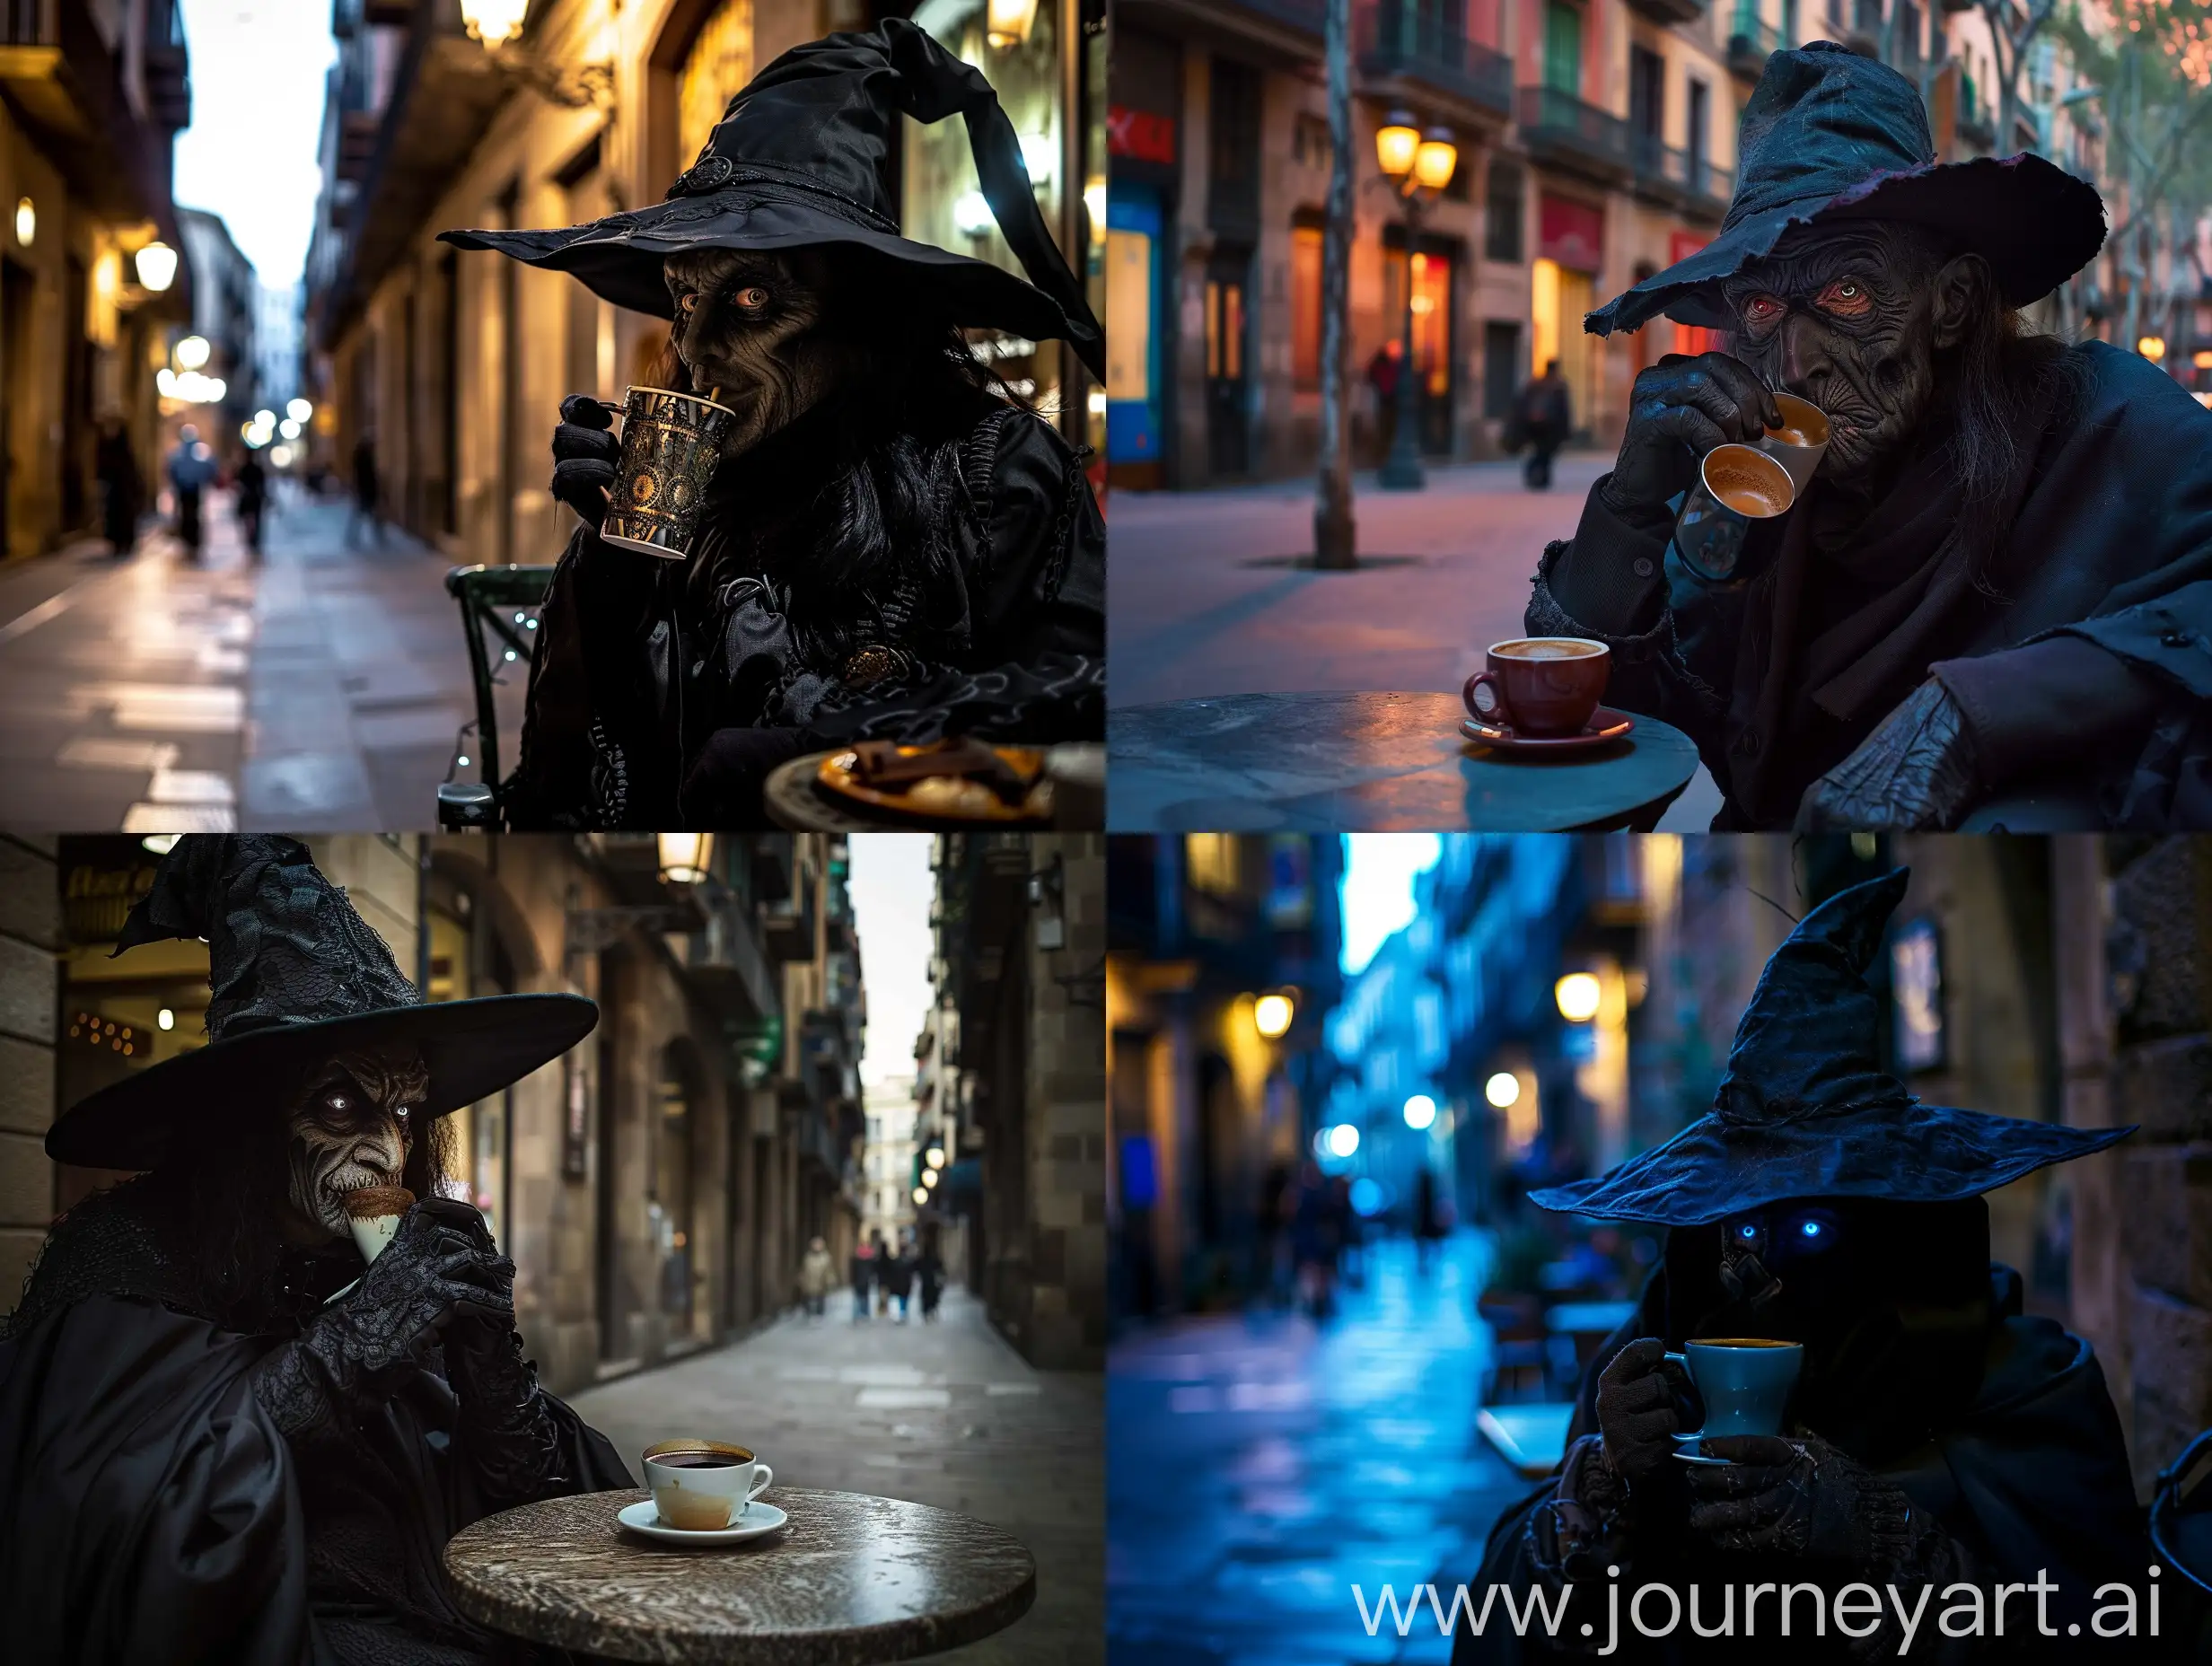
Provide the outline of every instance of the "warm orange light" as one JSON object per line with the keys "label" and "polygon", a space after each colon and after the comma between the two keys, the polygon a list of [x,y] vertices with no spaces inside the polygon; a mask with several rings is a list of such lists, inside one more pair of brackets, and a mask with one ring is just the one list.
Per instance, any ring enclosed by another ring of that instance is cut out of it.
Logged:
{"label": "warm orange light", "polygon": [[1449,130],[1442,127],[1431,129],[1420,141],[1413,161],[1412,171],[1418,184],[1424,189],[1440,192],[1450,183],[1456,168],[1457,153],[1456,145]]}
{"label": "warm orange light", "polygon": [[2147,334],[2137,341],[2137,349],[2140,355],[2155,363],[2163,360],[2166,351],[2166,341],[2161,337]]}
{"label": "warm orange light", "polygon": [[1414,171],[1423,137],[1410,117],[1401,112],[1395,112],[1388,118],[1376,133],[1376,152],[1381,171],[1393,180],[1401,180]]}
{"label": "warm orange light", "polygon": [[2192,363],[2197,369],[2212,369],[2212,349],[2198,350],[2193,355]]}

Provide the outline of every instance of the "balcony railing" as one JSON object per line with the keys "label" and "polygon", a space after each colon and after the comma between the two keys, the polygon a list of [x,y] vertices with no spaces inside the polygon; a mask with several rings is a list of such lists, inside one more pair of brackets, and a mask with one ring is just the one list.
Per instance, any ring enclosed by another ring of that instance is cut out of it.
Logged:
{"label": "balcony railing", "polygon": [[1513,107],[1513,62],[1506,57],[1467,38],[1458,17],[1434,0],[1380,0],[1363,8],[1356,20],[1355,42],[1361,75],[1376,80],[1400,77],[1421,82],[1446,94],[1509,116]]}
{"label": "balcony railing", "polygon": [[1624,119],[1561,90],[1546,86],[1525,86],[1519,89],[1516,115],[1524,140],[1540,159],[1578,168],[1608,180],[1625,180],[1632,174],[1630,131]]}
{"label": "balcony railing", "polygon": [[1654,135],[1631,133],[1630,145],[1633,168],[1638,187],[1688,206],[1724,209],[1733,191],[1733,172],[1678,147],[1668,146]]}
{"label": "balcony railing", "polygon": [[1739,4],[1733,20],[1727,44],[1727,59],[1731,72],[1745,79],[1755,80],[1762,74],[1769,56],[1784,45],[1778,30],[1762,21],[1755,5]]}
{"label": "balcony railing", "polygon": [[1704,15],[1706,9],[1705,0],[1628,0],[1633,8],[1655,22],[1664,24],[1693,22]]}

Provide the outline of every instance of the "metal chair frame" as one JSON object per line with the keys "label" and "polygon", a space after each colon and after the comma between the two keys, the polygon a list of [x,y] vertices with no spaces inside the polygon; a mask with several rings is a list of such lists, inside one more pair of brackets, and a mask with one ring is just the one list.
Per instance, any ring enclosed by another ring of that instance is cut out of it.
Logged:
{"label": "metal chair frame", "polygon": [[[533,660],[536,616],[549,588],[553,569],[546,565],[473,565],[451,569],[444,584],[459,605],[470,662],[478,715],[459,733],[440,795],[440,825],[452,829],[504,825],[506,781],[501,776],[496,698],[500,667],[509,661],[527,668]],[[480,784],[488,793],[469,793],[469,784],[453,781],[470,730],[476,731]],[[494,640],[504,656],[494,659]]]}

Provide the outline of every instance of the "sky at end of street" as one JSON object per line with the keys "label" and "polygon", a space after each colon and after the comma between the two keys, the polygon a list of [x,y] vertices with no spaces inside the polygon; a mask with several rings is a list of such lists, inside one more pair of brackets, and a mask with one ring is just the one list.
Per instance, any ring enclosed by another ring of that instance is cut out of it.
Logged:
{"label": "sky at end of street", "polygon": [[302,277],[321,178],[318,159],[328,71],[336,57],[328,0],[181,0],[191,78],[191,125],[175,136],[173,195],[178,205],[218,215],[266,286],[282,287]]}
{"label": "sky at end of street", "polygon": [[1347,976],[1361,972],[1382,945],[1392,934],[1411,922],[1415,913],[1414,879],[1441,860],[1442,844],[1437,834],[1348,834],[1341,889],[1343,929],[1340,965]]}
{"label": "sky at end of street", "polygon": [[932,1000],[928,969],[935,951],[929,916],[936,885],[930,864],[933,836],[926,834],[868,833],[850,837],[848,890],[857,933],[868,1017],[860,1070],[864,1086],[913,1074],[914,1044]]}

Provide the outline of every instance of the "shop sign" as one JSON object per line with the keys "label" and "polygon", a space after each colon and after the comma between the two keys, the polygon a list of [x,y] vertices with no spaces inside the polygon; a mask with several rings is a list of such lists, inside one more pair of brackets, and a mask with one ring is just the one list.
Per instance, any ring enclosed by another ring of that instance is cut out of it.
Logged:
{"label": "shop sign", "polygon": [[1109,109],[1107,126],[1109,155],[1172,166],[1176,162],[1176,127],[1173,118],[1121,106],[1113,106]]}
{"label": "shop sign", "polygon": [[1601,208],[1575,200],[1545,194],[1540,200],[1539,256],[1554,261],[1562,267],[1595,276],[1602,268],[1603,246],[1603,213]]}

